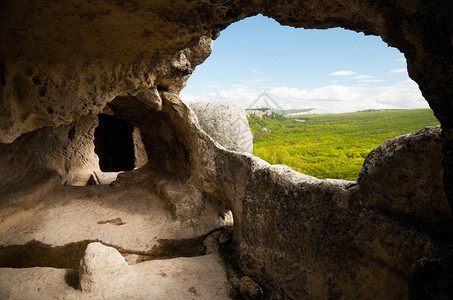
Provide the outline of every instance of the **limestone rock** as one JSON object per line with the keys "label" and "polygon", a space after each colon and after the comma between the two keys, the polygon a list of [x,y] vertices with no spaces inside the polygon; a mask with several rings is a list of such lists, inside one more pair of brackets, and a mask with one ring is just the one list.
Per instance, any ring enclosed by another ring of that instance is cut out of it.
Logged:
{"label": "limestone rock", "polygon": [[0,144],[0,208],[8,208],[9,212],[2,210],[0,216],[6,215],[23,208],[36,206],[41,201],[47,198],[63,184],[77,185],[82,179],[84,186],[94,171],[99,170],[98,159],[94,151],[93,134],[97,125],[97,116],[89,115],[78,120],[71,125],[55,127],[45,127],[23,135],[11,144]]}
{"label": "limestone rock", "polygon": [[263,295],[263,292],[260,286],[253,281],[254,280],[247,276],[245,276],[241,278],[240,283],[240,293],[242,297],[246,300],[255,300],[262,299]]}
{"label": "limestone rock", "polygon": [[442,179],[443,172],[441,164],[442,157],[441,146],[441,127],[428,127],[413,134],[408,134],[388,140],[373,150],[367,157],[359,174],[358,182],[362,198],[358,201],[362,201],[365,206],[410,216],[419,220],[434,222],[451,221],[452,217],[448,201],[445,195]]}
{"label": "limestone rock", "polygon": [[230,241],[231,241],[231,232],[222,232],[219,236],[219,238],[218,239],[220,244],[224,244]]}
{"label": "limestone rock", "polygon": [[[254,0],[250,1],[188,1],[176,0],[170,5],[164,1],[117,1],[80,3],[74,0],[54,3],[50,6],[45,0],[2,1],[0,10],[0,142],[11,143],[22,134],[47,126],[68,125],[84,116],[101,112],[107,103],[117,97],[130,95],[135,91],[158,90],[178,94],[195,68],[210,54],[212,42],[221,30],[234,22],[259,13],[275,19],[281,24],[301,28],[322,29],[339,27],[382,37],[383,41],[403,52],[406,58],[410,77],[415,80],[444,128],[443,143],[443,160],[445,192],[453,205],[453,116],[451,80],[453,72],[453,55],[451,40],[453,25],[450,17],[453,10],[450,1],[360,1],[312,0],[300,2]],[[147,103],[159,103],[144,95],[136,95]]]}
{"label": "limestone rock", "polygon": [[[195,215],[210,206],[215,217],[231,209],[235,219],[233,241],[237,263],[243,272],[265,283],[270,298],[344,298],[397,299],[407,297],[409,279],[417,262],[428,255],[433,243],[451,243],[451,218],[446,211],[442,189],[453,205],[453,118],[452,93],[453,55],[451,39],[453,32],[453,7],[449,1],[366,1],[348,0],[266,1],[262,0],[240,1],[160,1],[66,1],[25,0],[0,2],[0,142],[13,144],[0,146],[0,165],[1,207],[11,207],[11,195],[21,189],[25,191],[15,200],[30,197],[22,209],[46,200],[53,189],[55,172],[70,181],[70,174],[96,167],[91,133],[93,122],[82,127],[84,118],[95,118],[108,104],[114,114],[140,129],[150,165],[196,188],[182,190],[171,199],[182,214]],[[406,58],[410,77],[416,81],[443,127],[440,137],[442,147],[441,170],[439,163],[439,142],[422,134],[419,141],[424,147],[400,141],[383,146],[370,157],[358,183],[320,180],[299,174],[287,168],[271,166],[249,154],[220,150],[199,127],[192,113],[180,100],[178,94],[193,71],[211,52],[212,40],[229,24],[258,13],[271,17],[283,25],[321,29],[340,27],[382,37],[383,41],[403,52]],[[196,282],[190,282],[178,298],[187,298],[201,291]],[[40,177],[52,178],[47,187],[33,196],[33,184],[41,184]],[[142,186],[152,185],[152,177],[142,172],[130,172],[131,176],[144,176]],[[197,260],[194,266],[202,268],[208,265]],[[191,191],[196,197],[183,197],[185,191]],[[17,270],[8,271],[4,283]],[[416,178],[423,172],[429,172],[428,177]],[[185,209],[194,203],[198,209]],[[214,290],[209,298],[216,299]]]}
{"label": "limestone rock", "polygon": [[48,299],[71,299],[84,300],[113,299],[117,300],[130,299],[153,299],[160,300],[187,299],[226,300],[231,299],[230,292],[231,288],[228,282],[227,275],[220,259],[217,255],[206,255],[197,257],[154,260],[130,266],[135,275],[129,277],[125,286],[108,289],[99,294],[80,292],[75,281],[77,277],[76,271],[70,269],[37,267],[33,268],[0,268],[0,299],[20,300],[27,299],[35,300]]}
{"label": "limestone rock", "polygon": [[130,267],[125,260],[117,250],[113,248],[105,246],[98,242],[88,244],[85,254],[80,263],[79,271],[80,289],[85,292],[100,294],[106,291],[117,290],[121,290],[132,272]]}
{"label": "limestone rock", "polygon": [[145,147],[142,140],[140,131],[138,128],[134,128],[133,135],[134,150],[135,158],[135,168],[140,168],[146,164],[147,162],[148,164],[148,158]]}
{"label": "limestone rock", "polygon": [[[390,220],[385,216],[365,210],[362,206],[355,205],[352,196],[361,191],[355,182],[336,180],[322,180],[304,175],[282,166],[270,166],[257,158],[235,153],[217,159],[220,174],[226,182],[243,182],[243,187],[236,185],[231,188],[232,198],[243,200],[234,202],[232,210],[235,218],[233,240],[239,249],[237,262],[244,274],[251,274],[261,282],[266,282],[266,298],[292,298],[296,299],[337,297],[354,298],[405,298],[408,291],[408,282],[416,262],[422,257],[427,255],[431,246],[431,239],[423,232],[416,232]],[[221,168],[226,163],[230,168]]]}
{"label": "limestone rock", "polygon": [[453,268],[453,249],[449,249],[442,249],[441,253],[434,254],[429,257],[425,257],[418,261],[413,275],[410,282],[409,289],[409,299],[413,300],[432,299],[453,299],[453,274],[451,271]]}
{"label": "limestone rock", "polygon": [[156,110],[159,111],[162,109],[162,100],[156,87],[152,87],[154,88],[138,91],[134,91],[129,95],[134,96],[143,103],[151,108]]}
{"label": "limestone rock", "polygon": [[246,116],[244,108],[240,102],[236,101],[216,101],[214,102],[207,102],[191,103],[189,105],[196,114],[201,128],[209,135],[228,150],[252,153],[253,151],[253,138]]}
{"label": "limestone rock", "polygon": [[222,232],[217,231],[207,236],[203,242],[204,245],[206,249],[206,254],[217,253],[218,255],[219,251],[219,243],[218,239],[221,233]]}

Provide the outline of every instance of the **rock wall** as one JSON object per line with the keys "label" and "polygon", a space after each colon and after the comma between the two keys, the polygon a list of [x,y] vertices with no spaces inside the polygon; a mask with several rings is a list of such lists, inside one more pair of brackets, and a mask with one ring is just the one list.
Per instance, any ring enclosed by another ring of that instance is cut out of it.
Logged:
{"label": "rock wall", "polygon": [[[444,244],[450,244],[453,231],[452,218],[442,186],[440,160],[440,128],[429,128],[415,134],[407,135],[390,140],[372,151],[366,160],[358,183],[339,180],[321,180],[295,172],[287,167],[278,165],[272,166],[254,157],[222,154],[216,158],[219,174],[226,181],[235,185],[231,187],[233,211],[235,218],[234,238],[237,243],[238,263],[244,273],[262,284],[268,297],[297,299],[314,298],[364,298],[375,299],[406,298],[408,294],[408,283],[413,275],[416,263],[422,258],[441,250]],[[420,155],[424,156],[429,172],[418,172],[416,177],[408,177]],[[389,174],[382,178],[374,174]],[[397,189],[394,184],[404,185]],[[243,183],[239,188],[237,182]]]}
{"label": "rock wall", "polygon": [[81,3],[77,1],[49,3],[43,0],[35,1],[24,0],[20,1],[3,1],[1,5],[0,66],[0,141],[10,143],[23,133],[45,126],[67,124],[89,113],[98,114],[108,102],[119,96],[138,95],[151,88],[155,92],[158,88],[177,93],[182,88],[196,65],[200,64],[210,53],[211,39],[217,37],[221,29],[242,18],[260,13],[273,18],[284,25],[308,28],[320,28],[339,27],[381,36],[385,42],[403,52],[407,59],[409,75],[418,83],[422,92],[442,124],[444,183],[448,197],[453,204],[453,114],[451,82],[453,59],[451,37],[453,33],[453,23],[450,17],[453,12],[453,5],[445,0],[425,1],[415,0],[393,3],[387,1],[349,0],[345,2],[312,0],[301,3],[290,1],[269,2],[262,0],[234,1],[174,1],[171,6],[165,1],[118,1]]}
{"label": "rock wall", "polygon": [[359,200],[365,207],[411,216],[416,219],[430,223],[440,223],[451,220],[452,216],[444,191],[441,168],[441,131],[440,127],[428,127],[414,134],[409,134],[388,140],[371,152],[366,159],[359,175],[358,181],[362,194],[368,195]]}
{"label": "rock wall", "polygon": [[[399,1],[337,0],[279,1],[250,0],[244,1],[150,1],[58,2],[21,0],[0,2],[0,143],[0,179],[2,212],[19,203],[25,208],[45,200],[45,193],[58,186],[59,179],[70,180],[70,171],[96,167],[91,144],[85,143],[87,134],[94,128],[83,123],[109,107],[115,114],[140,130],[152,172],[132,172],[127,175],[143,184],[158,185],[153,179],[154,172],[164,172],[182,181],[183,191],[169,200],[181,215],[197,214],[205,204],[220,214],[232,209],[234,217],[234,245],[238,271],[261,284],[267,298],[404,298],[408,293],[409,282],[415,269],[414,281],[437,274],[436,268],[415,268],[416,262],[424,256],[435,255],[440,245],[451,248],[451,210],[453,202],[453,94],[451,87],[453,68],[453,20],[453,5],[447,1]],[[339,27],[381,36],[386,43],[401,50],[407,59],[409,75],[415,80],[441,123],[442,128],[390,141],[372,152],[368,158],[357,185],[351,182],[313,179],[281,166],[270,166],[254,156],[219,149],[200,128],[193,113],[179,99],[178,94],[195,67],[210,54],[212,42],[223,28],[234,22],[258,13],[271,17],[284,25],[308,28]],[[194,201],[196,209],[184,211]],[[422,172],[414,160],[421,161]],[[36,195],[36,186],[43,189]]]}
{"label": "rock wall", "polygon": [[252,153],[253,151],[253,139],[243,105],[237,101],[218,101],[214,102],[208,102],[190,103],[189,107],[196,113],[198,121],[202,129],[222,146],[228,150]]}
{"label": "rock wall", "polygon": [[93,135],[97,124],[97,116],[89,115],[76,121],[71,125],[64,125],[57,127],[45,127],[23,135],[12,144],[0,144],[0,205],[2,209],[0,216],[8,215],[18,210],[35,206],[45,198],[45,194],[63,184],[78,185],[82,180],[84,186],[88,179],[95,171],[100,173],[97,156],[94,151]]}
{"label": "rock wall", "polygon": [[[109,183],[116,178],[117,173],[105,173],[100,170],[98,157],[95,152],[94,137],[95,130],[98,125],[98,116],[90,114],[74,122],[70,125],[63,125],[56,127],[45,127],[23,135],[11,144],[0,144],[0,208],[3,208],[0,217],[8,215],[18,210],[35,206],[43,199],[45,199],[45,194],[57,190],[60,185],[84,186],[88,184],[102,184]],[[140,131],[136,127],[133,136],[136,169],[144,166],[148,161]]]}

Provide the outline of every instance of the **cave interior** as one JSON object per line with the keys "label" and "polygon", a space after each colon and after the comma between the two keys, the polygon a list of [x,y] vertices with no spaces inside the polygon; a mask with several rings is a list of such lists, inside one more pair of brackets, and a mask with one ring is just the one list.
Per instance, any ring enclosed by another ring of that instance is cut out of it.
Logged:
{"label": "cave interior", "polygon": [[[0,279],[0,299],[51,299],[62,295],[89,298],[100,294],[104,297],[175,298],[199,297],[209,299],[304,299],[373,298],[448,299],[453,297],[453,88],[453,4],[447,1],[410,0],[393,3],[386,1],[263,1],[149,1],[57,2],[23,0],[0,2]],[[388,45],[399,49],[406,57],[409,75],[419,87],[442,126],[389,140],[373,150],[367,158],[356,182],[313,178],[280,165],[271,165],[250,154],[226,150],[202,130],[193,111],[180,100],[179,93],[194,69],[210,55],[213,41],[229,24],[260,13],[284,25],[314,29],[338,27],[380,36]],[[110,257],[106,263],[96,257]]]}

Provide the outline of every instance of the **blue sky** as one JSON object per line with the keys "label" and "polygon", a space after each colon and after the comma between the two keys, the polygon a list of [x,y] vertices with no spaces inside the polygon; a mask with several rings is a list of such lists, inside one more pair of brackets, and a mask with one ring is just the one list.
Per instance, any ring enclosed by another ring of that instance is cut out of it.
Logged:
{"label": "blue sky", "polygon": [[[195,70],[181,94],[182,100],[188,102],[226,100],[239,100],[248,108],[263,91],[267,92],[281,108],[315,108],[318,113],[333,113],[350,112],[367,109],[414,108],[428,108],[427,102],[422,97],[417,84],[408,77],[405,56],[395,48],[391,48],[378,37],[370,36],[338,28],[326,30],[306,30],[282,26],[272,19],[258,15],[233,24],[223,31],[214,43],[211,56]],[[255,106],[262,106],[258,101]]]}

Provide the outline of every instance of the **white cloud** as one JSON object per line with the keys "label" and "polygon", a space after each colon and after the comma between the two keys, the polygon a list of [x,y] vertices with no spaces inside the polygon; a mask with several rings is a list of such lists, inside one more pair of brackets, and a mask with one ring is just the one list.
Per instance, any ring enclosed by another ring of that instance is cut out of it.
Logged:
{"label": "white cloud", "polygon": [[250,73],[251,72],[258,75],[265,76],[266,74],[254,69],[250,69]]}
{"label": "white cloud", "polygon": [[[315,108],[318,113],[335,113],[350,112],[368,109],[386,109],[409,108],[428,108],[428,104],[421,94],[416,83],[409,79],[392,86],[377,87],[330,85],[310,90],[292,88],[283,86],[266,88],[266,92],[275,100],[277,106],[284,109],[297,108]],[[243,103],[244,107],[249,107],[257,98],[262,93],[261,89],[252,88],[238,85],[215,93],[210,93],[197,96],[186,94],[184,90],[181,94],[181,98],[187,102],[203,101],[226,100],[237,100]],[[255,107],[260,106],[272,106],[272,103],[256,103]]]}
{"label": "white cloud", "polygon": [[365,83],[380,82],[384,82],[387,80],[375,79],[365,79],[357,81],[361,83]]}
{"label": "white cloud", "polygon": [[180,96],[183,101],[188,103],[193,102],[204,102],[220,100],[216,92],[211,92],[209,93],[208,93],[200,95],[195,95],[183,93],[182,92]]}
{"label": "white cloud", "polygon": [[429,108],[427,101],[422,96],[417,84],[411,79],[407,79],[407,80],[399,82],[397,85],[378,88],[374,92],[373,98],[377,103],[381,103],[393,106],[395,108]]}
{"label": "white cloud", "polygon": [[208,83],[205,85],[207,88],[214,89],[221,88],[221,85],[218,83]]}
{"label": "white cloud", "polygon": [[351,76],[357,73],[354,71],[349,71],[343,70],[341,71],[337,71],[329,74],[329,75],[336,76]]}
{"label": "white cloud", "polygon": [[266,82],[272,81],[273,79],[274,78],[257,77],[256,78],[252,78],[247,80],[238,80],[242,85],[249,86],[255,86],[260,85]]}
{"label": "white cloud", "polygon": [[407,71],[407,69],[405,68],[398,68],[400,69],[395,69],[388,72],[390,73],[406,73]]}
{"label": "white cloud", "polygon": [[359,75],[357,76],[352,77],[355,79],[370,79],[375,78],[374,76],[366,75]]}
{"label": "white cloud", "polygon": [[222,90],[217,94],[221,97],[219,98],[225,99],[238,100],[244,103],[244,104],[252,102],[260,93],[260,90],[254,89],[252,88],[240,87],[238,88],[234,88],[227,90]]}

